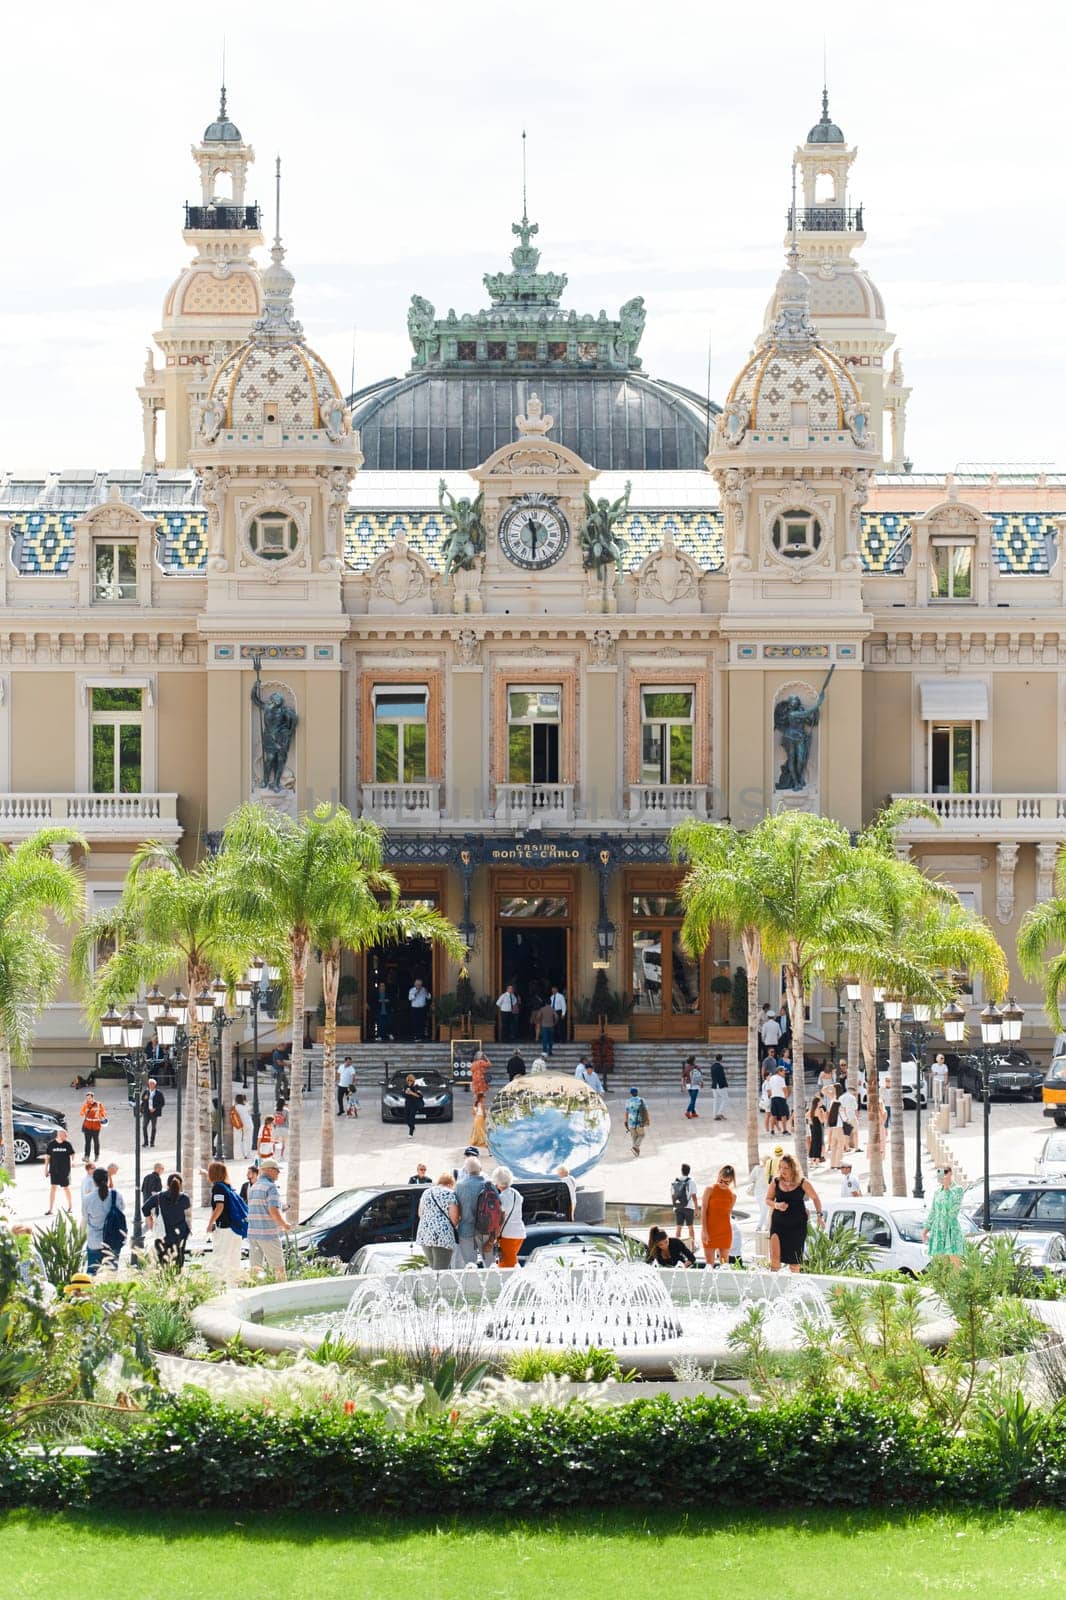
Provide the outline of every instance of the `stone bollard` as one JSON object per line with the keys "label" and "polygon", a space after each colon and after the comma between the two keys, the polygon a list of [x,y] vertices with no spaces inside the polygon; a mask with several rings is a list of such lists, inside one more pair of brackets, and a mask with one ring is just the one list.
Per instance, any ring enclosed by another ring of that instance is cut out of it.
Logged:
{"label": "stone bollard", "polygon": [[936,1114],[935,1122],[938,1135],[946,1134],[949,1131],[951,1114],[949,1106],[943,1106]]}

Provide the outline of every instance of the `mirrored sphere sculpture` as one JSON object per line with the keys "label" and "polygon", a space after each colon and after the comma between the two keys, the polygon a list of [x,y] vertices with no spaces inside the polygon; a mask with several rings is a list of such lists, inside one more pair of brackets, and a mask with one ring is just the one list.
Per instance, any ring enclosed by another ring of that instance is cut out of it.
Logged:
{"label": "mirrored sphere sculpture", "polygon": [[548,1072],[519,1078],[500,1089],[492,1100],[487,1119],[488,1147],[494,1159],[510,1168],[516,1177],[534,1178],[554,1174],[559,1165],[566,1165],[575,1178],[589,1171],[604,1157],[610,1133],[610,1118],[603,1098],[577,1078]]}

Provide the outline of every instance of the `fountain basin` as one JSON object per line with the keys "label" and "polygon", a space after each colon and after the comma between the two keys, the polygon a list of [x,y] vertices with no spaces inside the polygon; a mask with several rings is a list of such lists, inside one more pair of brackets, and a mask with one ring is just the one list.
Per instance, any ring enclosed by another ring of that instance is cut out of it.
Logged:
{"label": "fountain basin", "polygon": [[[766,1341],[777,1350],[796,1348],[802,1319],[828,1320],[828,1298],[838,1284],[853,1286],[857,1280],[759,1272],[662,1270],[616,1263],[505,1272],[490,1270],[403,1273],[375,1279],[327,1278],[234,1290],[194,1311],[197,1330],[214,1346],[238,1336],[247,1347],[273,1352],[316,1348],[326,1336],[342,1337],[370,1353],[419,1345],[477,1347],[499,1358],[525,1348],[580,1348],[594,1344],[614,1349],[624,1367],[648,1377],[670,1377],[676,1360],[731,1367],[737,1362],[728,1337],[753,1303],[766,1306]],[[930,1294],[921,1337],[929,1347],[944,1343],[954,1328],[943,1307]]]}

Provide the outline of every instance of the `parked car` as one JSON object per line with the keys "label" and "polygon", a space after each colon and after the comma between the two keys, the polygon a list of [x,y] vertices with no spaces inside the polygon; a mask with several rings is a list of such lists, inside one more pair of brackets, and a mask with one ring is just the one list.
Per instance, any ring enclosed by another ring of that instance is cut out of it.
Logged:
{"label": "parked car", "polygon": [[14,1111],[36,1116],[60,1125],[67,1125],[67,1116],[62,1111],[23,1099],[14,1095],[12,1102]]}
{"label": "parked car", "polygon": [[[917,1062],[912,1059],[902,1060],[900,1072],[904,1106],[910,1108],[915,1106],[918,1091],[919,1075]],[[887,1099],[889,1087],[889,1074],[887,1068],[883,1067],[879,1071],[879,1080],[882,1099]],[[860,1105],[865,1108],[867,1101],[867,1088],[865,1075],[861,1074],[859,1079],[858,1094]],[[927,1095],[924,1075],[921,1084],[921,1104],[924,1109],[927,1103]]]}
{"label": "parked car", "polygon": [[[992,1056],[989,1063],[989,1082],[990,1098],[1014,1098],[1040,1101],[1045,1073],[1024,1050],[1009,1050]],[[980,1101],[984,1093],[984,1058],[981,1052],[959,1055],[957,1074],[958,1087]]]}
{"label": "parked car", "polygon": [[34,1160],[44,1153],[45,1148],[60,1124],[52,1115],[41,1112],[15,1109],[13,1116],[14,1142],[14,1158],[17,1166]]}
{"label": "parked car", "polygon": [[[363,1245],[407,1242],[415,1238],[422,1185],[405,1185],[381,1189],[354,1189],[339,1192],[293,1230],[291,1237],[297,1248],[349,1262]],[[567,1221],[570,1201],[566,1185],[556,1180],[521,1180],[514,1185],[523,1196],[523,1216],[526,1223],[554,1222],[573,1232],[575,1225]]]}
{"label": "parked car", "polygon": [[[845,1228],[853,1229],[874,1248],[874,1266],[876,1270],[897,1270],[915,1275],[925,1270],[929,1263],[929,1254],[922,1237],[926,1225],[927,1205],[907,1197],[861,1197],[823,1201],[826,1231],[830,1234]],[[963,1222],[964,1232],[975,1237],[980,1235],[980,1226],[967,1217]]]}
{"label": "parked car", "polygon": [[1045,1138],[1035,1164],[1035,1175],[1043,1180],[1054,1179],[1066,1179],[1066,1133],[1056,1131]]}
{"label": "parked car", "polygon": [[[1066,1232],[1066,1180],[1043,1181],[1030,1176],[992,1175],[990,1179],[990,1225],[993,1232]],[[983,1216],[984,1182],[980,1179],[967,1188],[962,1205],[963,1213],[979,1223]]]}
{"label": "parked car", "polygon": [[[577,1266],[591,1254],[605,1255],[614,1260],[628,1260],[634,1255],[634,1247],[623,1233],[608,1227],[558,1222],[530,1224],[518,1254],[519,1265],[542,1264],[558,1261]],[[351,1259],[348,1270],[351,1275],[379,1276],[401,1271],[407,1261],[421,1258],[419,1248],[413,1241],[368,1244],[359,1248]]]}
{"label": "parked car", "polygon": [[[429,1070],[416,1074],[416,1081],[423,1098],[424,1108],[417,1115],[418,1120],[429,1121],[450,1122],[454,1120],[454,1105],[452,1085],[440,1072]],[[381,1119],[382,1123],[406,1121],[405,1090],[407,1073],[404,1069],[387,1074],[381,1090]]]}

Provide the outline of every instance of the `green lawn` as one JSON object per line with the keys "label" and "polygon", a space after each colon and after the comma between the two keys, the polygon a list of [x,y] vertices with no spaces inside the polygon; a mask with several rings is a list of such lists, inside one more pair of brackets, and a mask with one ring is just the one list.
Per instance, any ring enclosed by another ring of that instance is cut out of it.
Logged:
{"label": "green lawn", "polygon": [[[845,1600],[921,1600],[925,1597],[994,1597],[999,1600],[1061,1595],[1066,1584],[1066,1516],[1050,1512],[893,1518],[878,1514],[749,1515],[735,1520],[726,1515],[581,1516],[512,1526],[339,1527],[321,1515],[248,1520],[202,1516],[170,1518],[13,1513],[0,1517],[0,1562],[5,1600],[36,1600],[79,1591],[118,1600],[237,1600],[262,1594],[273,1600],[328,1600],[345,1593],[363,1600],[549,1600],[556,1594],[571,1600],[807,1600],[825,1594]],[[166,1505],[165,1473],[159,1473],[160,1506]]]}

